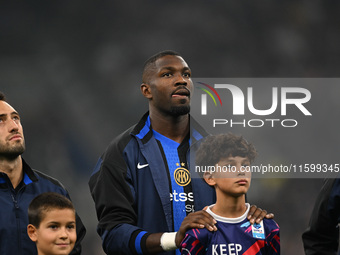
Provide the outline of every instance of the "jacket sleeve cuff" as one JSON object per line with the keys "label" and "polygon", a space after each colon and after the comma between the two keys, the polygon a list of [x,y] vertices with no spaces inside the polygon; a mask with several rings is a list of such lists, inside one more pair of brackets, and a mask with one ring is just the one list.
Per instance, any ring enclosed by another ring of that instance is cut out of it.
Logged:
{"label": "jacket sleeve cuff", "polygon": [[129,247],[133,254],[140,255],[145,254],[147,253],[146,246],[146,240],[149,235],[151,235],[147,232],[142,230],[137,230],[132,233],[129,243]]}

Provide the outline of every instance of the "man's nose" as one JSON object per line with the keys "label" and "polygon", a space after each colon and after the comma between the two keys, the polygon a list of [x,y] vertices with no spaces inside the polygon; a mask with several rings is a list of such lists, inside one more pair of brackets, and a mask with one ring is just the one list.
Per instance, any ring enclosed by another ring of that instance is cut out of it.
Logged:
{"label": "man's nose", "polygon": [[176,85],[187,85],[187,83],[188,83],[186,78],[181,74],[177,74],[179,75],[176,75]]}
{"label": "man's nose", "polygon": [[11,120],[9,123],[9,131],[11,132],[20,130],[19,129],[19,125],[15,120]]}

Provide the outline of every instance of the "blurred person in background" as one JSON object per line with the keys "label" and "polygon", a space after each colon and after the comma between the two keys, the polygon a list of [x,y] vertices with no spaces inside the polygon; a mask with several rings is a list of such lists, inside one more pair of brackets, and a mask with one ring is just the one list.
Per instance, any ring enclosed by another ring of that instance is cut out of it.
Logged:
{"label": "blurred person in background", "polygon": [[315,255],[319,254],[328,255],[334,255],[338,254],[339,240],[340,207],[340,179],[335,178],[333,179],[326,179],[317,198],[313,209],[308,227],[302,236],[305,251],[306,255]]}

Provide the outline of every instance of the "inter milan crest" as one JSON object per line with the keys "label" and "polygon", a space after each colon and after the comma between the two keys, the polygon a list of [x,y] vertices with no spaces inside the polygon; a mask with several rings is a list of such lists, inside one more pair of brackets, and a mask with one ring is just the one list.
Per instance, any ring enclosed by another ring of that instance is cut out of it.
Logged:
{"label": "inter milan crest", "polygon": [[[185,186],[189,184],[191,182],[191,178],[189,170],[183,167],[178,167],[174,172],[174,177],[177,184],[181,186]],[[183,163],[180,164],[183,166],[185,166],[185,164]],[[178,163],[177,165],[179,165]]]}

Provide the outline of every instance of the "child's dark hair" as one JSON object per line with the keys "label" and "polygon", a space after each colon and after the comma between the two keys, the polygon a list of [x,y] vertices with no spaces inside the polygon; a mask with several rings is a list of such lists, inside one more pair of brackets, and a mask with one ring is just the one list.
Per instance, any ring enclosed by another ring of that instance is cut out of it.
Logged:
{"label": "child's dark hair", "polygon": [[71,201],[66,197],[58,193],[52,192],[46,192],[39,195],[32,200],[28,208],[28,214],[29,224],[31,224],[38,228],[45,215],[45,213],[51,210],[56,209],[70,209],[74,211],[75,211],[75,209]]}
{"label": "child's dark hair", "polygon": [[242,136],[238,136],[231,133],[223,134],[207,136],[198,149],[196,153],[196,166],[213,166],[219,162],[223,158],[231,156],[235,157],[236,156],[245,157],[249,159],[250,163],[252,163],[256,157],[257,153],[253,145],[245,140]]}

